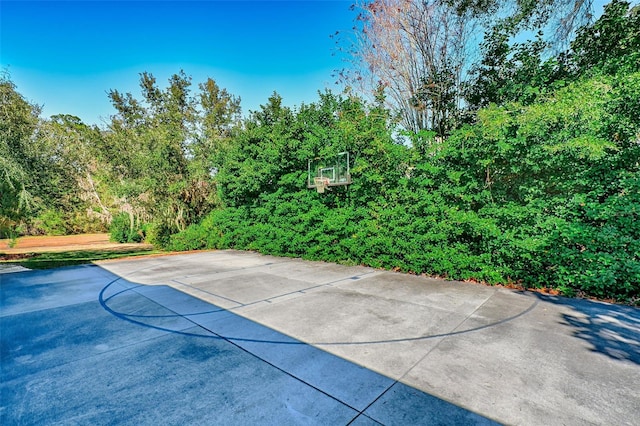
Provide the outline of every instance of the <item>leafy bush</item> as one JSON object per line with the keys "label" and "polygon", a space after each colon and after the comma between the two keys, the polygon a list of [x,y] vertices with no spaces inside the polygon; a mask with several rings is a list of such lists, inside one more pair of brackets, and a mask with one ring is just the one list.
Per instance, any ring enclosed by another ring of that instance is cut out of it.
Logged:
{"label": "leafy bush", "polygon": [[[323,94],[317,104],[305,105],[298,112],[283,108],[275,95],[247,124],[219,158],[220,173],[216,176],[220,197],[227,206],[211,212],[201,223],[171,237],[168,246],[174,249],[229,248],[256,250],[271,254],[341,262],[492,283],[515,283],[527,287],[553,287],[568,295],[582,295],[636,302],[640,301],[640,233],[638,211],[640,203],[640,74],[637,69],[637,39],[638,10],[627,13],[628,3],[617,2],[606,12],[622,24],[624,44],[604,17],[590,30],[582,31],[572,53],[544,64],[525,48],[518,55],[531,59],[527,69],[515,72],[501,89],[512,90],[501,105],[490,104],[476,113],[474,122],[456,130],[444,141],[427,132],[409,136],[413,148],[395,142],[388,112],[354,98]],[[306,160],[346,150],[351,153],[353,185],[319,194],[304,188]],[[589,39],[601,36],[600,42],[617,47],[610,51],[592,50]],[[529,86],[529,75],[536,76],[535,86]],[[632,64],[612,70],[614,64]],[[562,62],[569,70],[556,67]]]}
{"label": "leafy bush", "polygon": [[64,235],[68,233],[67,227],[65,219],[61,213],[57,211],[53,210],[46,210],[38,216],[35,222],[36,226],[43,232],[47,235]]}
{"label": "leafy bush", "polygon": [[145,240],[145,231],[146,227],[138,225],[132,220],[130,215],[126,213],[119,213],[113,217],[112,221],[109,228],[110,238],[111,241],[122,243],[138,243]]}
{"label": "leafy bush", "polygon": [[[490,283],[515,283],[527,287],[553,287],[568,295],[576,294],[630,301],[640,298],[640,231],[638,223],[640,155],[640,115],[629,114],[623,104],[635,111],[640,84],[637,73],[619,76],[596,76],[570,83],[529,105],[490,106],[478,112],[478,121],[453,132],[447,140],[438,142],[425,136],[413,149],[395,142],[383,112],[353,100],[325,95],[318,106],[313,104],[295,113],[270,113],[270,119],[248,125],[247,133],[238,137],[224,155],[218,180],[220,196],[227,205],[212,212],[203,220],[170,237],[165,244],[169,249],[232,248],[258,251],[269,254],[355,264]],[[352,185],[318,194],[305,186],[306,159],[347,149],[352,153]]]}

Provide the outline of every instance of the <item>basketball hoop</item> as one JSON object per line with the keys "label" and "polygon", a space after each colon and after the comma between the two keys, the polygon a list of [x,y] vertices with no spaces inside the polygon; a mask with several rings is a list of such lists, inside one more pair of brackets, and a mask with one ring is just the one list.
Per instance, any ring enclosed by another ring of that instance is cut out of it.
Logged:
{"label": "basketball hoop", "polygon": [[319,194],[321,194],[335,186],[346,186],[352,183],[350,171],[350,166],[349,153],[345,151],[329,157],[325,159],[319,157],[308,160],[307,179],[307,188],[311,189],[315,188]]}
{"label": "basketball hoop", "polygon": [[317,192],[320,194],[324,193],[326,188],[329,186],[330,179],[326,177],[314,177],[314,182]]}

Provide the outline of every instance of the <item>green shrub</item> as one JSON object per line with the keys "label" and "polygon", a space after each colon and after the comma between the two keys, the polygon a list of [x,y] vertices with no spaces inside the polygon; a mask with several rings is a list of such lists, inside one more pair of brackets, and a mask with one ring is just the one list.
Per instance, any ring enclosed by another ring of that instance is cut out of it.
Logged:
{"label": "green shrub", "polygon": [[[635,114],[627,114],[621,104],[633,103],[640,86],[640,78],[635,74],[625,77],[597,77],[571,83],[530,105],[491,106],[478,112],[478,122],[455,131],[447,140],[410,149],[393,142],[390,128],[375,121],[360,106],[348,102],[349,109],[323,118],[328,122],[316,128],[313,108],[287,118],[287,124],[255,124],[226,155],[227,167],[221,176],[219,190],[227,205],[212,212],[201,221],[170,237],[166,246],[177,251],[205,248],[255,250],[263,253],[377,267],[464,280],[519,284],[525,287],[553,287],[568,295],[576,294],[630,301],[640,300],[640,239],[639,196],[640,120]],[[319,194],[304,187],[304,160],[328,149],[352,150],[352,184]]]}
{"label": "green shrub", "polygon": [[110,240],[115,242],[124,243],[138,243],[144,241],[146,236],[145,233],[145,226],[139,225],[132,221],[130,215],[126,213],[119,213],[113,217],[112,221],[109,228]]}
{"label": "green shrub", "polygon": [[65,219],[61,213],[57,211],[53,210],[46,210],[37,217],[36,221],[37,227],[41,229],[46,235],[64,235],[69,233],[68,230]]}

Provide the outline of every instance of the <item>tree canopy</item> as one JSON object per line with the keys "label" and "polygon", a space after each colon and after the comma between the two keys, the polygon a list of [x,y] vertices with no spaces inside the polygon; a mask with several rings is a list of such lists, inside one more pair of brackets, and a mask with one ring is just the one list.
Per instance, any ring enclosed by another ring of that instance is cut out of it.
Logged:
{"label": "tree canopy", "polygon": [[[592,0],[546,0],[542,1],[516,0],[506,2],[490,0],[363,0],[355,3],[353,7],[358,13],[353,37],[347,37],[349,45],[337,44],[350,55],[354,65],[339,72],[340,80],[349,85],[354,85],[374,97],[384,90],[388,107],[395,112],[401,125],[409,131],[433,130],[442,138],[464,122],[465,110],[473,110],[486,104],[485,99],[489,94],[477,94],[478,90],[497,91],[512,81],[518,85],[518,79],[528,79],[532,63],[548,54],[550,50],[562,51],[580,26],[589,23],[592,17]],[[523,43],[519,41],[529,33],[538,34],[537,40]],[[518,74],[512,71],[513,66],[522,63]]]}

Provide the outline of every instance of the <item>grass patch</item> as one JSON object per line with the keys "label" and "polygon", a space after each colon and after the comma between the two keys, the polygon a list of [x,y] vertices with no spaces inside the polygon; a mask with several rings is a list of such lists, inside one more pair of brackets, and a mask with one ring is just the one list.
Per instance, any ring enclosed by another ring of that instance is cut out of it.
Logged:
{"label": "grass patch", "polygon": [[104,249],[94,250],[79,250],[55,252],[15,254],[10,255],[0,253],[0,264],[7,264],[18,265],[30,269],[48,269],[66,266],[72,266],[91,263],[91,262],[101,260],[114,259],[162,253],[161,251],[146,247],[134,248],[127,248]]}

